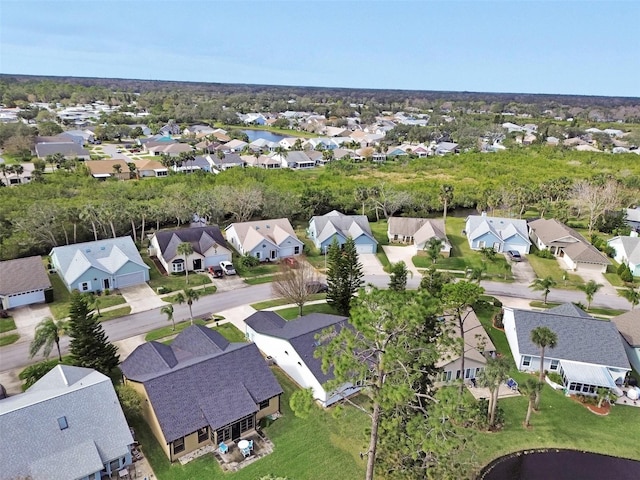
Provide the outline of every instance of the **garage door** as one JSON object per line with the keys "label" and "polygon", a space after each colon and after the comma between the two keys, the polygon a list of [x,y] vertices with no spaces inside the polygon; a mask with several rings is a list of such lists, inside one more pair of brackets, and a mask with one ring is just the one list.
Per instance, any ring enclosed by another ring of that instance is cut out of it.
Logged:
{"label": "garage door", "polygon": [[368,244],[360,244],[356,245],[356,252],[359,253],[373,253],[373,249],[372,245]]}
{"label": "garage door", "polygon": [[204,268],[206,268],[210,266],[219,266],[220,261],[231,261],[231,255],[229,254],[219,254],[221,255],[216,255],[204,258]]}
{"label": "garage door", "polygon": [[123,288],[128,286],[140,284],[145,282],[144,272],[136,272],[122,275],[116,277],[116,288]]}
{"label": "garage door", "polygon": [[577,269],[577,272],[584,272],[601,273],[605,271],[605,267],[603,265],[593,264],[582,263],[578,263]]}
{"label": "garage door", "polygon": [[40,303],[45,301],[44,291],[37,291],[28,293],[9,296],[8,308],[10,308],[33,304],[36,303]]}

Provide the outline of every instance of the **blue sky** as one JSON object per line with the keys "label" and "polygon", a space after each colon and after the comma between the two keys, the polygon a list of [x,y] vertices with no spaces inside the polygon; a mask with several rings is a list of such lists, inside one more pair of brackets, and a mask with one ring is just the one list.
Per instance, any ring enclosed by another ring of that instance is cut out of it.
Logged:
{"label": "blue sky", "polygon": [[640,0],[612,1],[533,1],[511,0],[491,1],[421,0],[407,1],[291,0],[230,1],[64,0],[39,2],[28,0],[0,0],[0,73],[291,85],[366,88],[640,96]]}

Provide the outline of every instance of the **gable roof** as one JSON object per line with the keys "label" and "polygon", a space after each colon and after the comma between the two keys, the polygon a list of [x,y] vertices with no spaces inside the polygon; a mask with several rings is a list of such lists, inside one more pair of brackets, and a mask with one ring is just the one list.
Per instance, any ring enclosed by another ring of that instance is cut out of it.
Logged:
{"label": "gable roof", "polygon": [[620,333],[631,347],[640,347],[640,310],[632,310],[628,312],[613,318],[611,320],[615,325]]}
{"label": "gable roof", "polygon": [[286,321],[276,313],[271,311],[260,311],[253,314],[244,321],[248,326],[258,333],[282,339],[288,341],[317,380],[322,384],[334,378],[331,370],[326,373],[322,371],[322,361],[314,356],[315,351],[322,343],[315,337],[330,327],[335,327],[338,331],[342,328],[348,327],[347,317],[318,313],[307,315],[291,321]]}
{"label": "gable roof", "polygon": [[[486,352],[494,352],[496,348],[478,318],[475,312],[472,308],[468,308],[465,315],[463,325],[465,336],[465,357],[485,365],[487,360],[483,353]],[[436,367],[440,368],[460,358],[458,345],[451,345],[436,363]],[[460,328],[457,321],[451,321],[451,326],[454,338],[461,340]]]}
{"label": "gable roof", "polygon": [[529,223],[529,226],[543,243],[548,246],[552,245],[561,247],[565,254],[575,262],[607,265],[611,263],[602,253],[593,246],[578,232],[555,219],[538,219]]}
{"label": "gable roof", "polygon": [[574,305],[570,304],[564,304],[545,311],[533,311],[513,309],[518,344],[521,355],[528,355],[539,356],[540,350],[531,340],[530,336],[532,330],[538,327],[547,327],[556,333],[558,339],[556,348],[546,348],[546,357],[626,369],[630,368],[618,331],[612,322],[595,319]]}
{"label": "gable roof", "polygon": [[627,259],[628,263],[636,265],[640,264],[640,237],[619,236],[611,239],[608,242],[609,246],[615,240],[619,241],[622,248],[622,251],[616,251],[617,254],[622,256]]}
{"label": "gable roof", "polygon": [[39,143],[35,145],[35,150],[38,157],[43,158],[53,154],[60,153],[66,157],[78,156],[79,157],[89,157],[90,152],[77,143],[70,141],[64,142]]}
{"label": "gable roof", "polygon": [[500,217],[492,217],[484,215],[472,215],[467,217],[467,222],[469,225],[467,234],[470,239],[475,239],[488,232],[492,233],[498,238],[504,241],[516,235],[519,236],[529,244],[527,225],[526,220]]}
{"label": "gable roof", "polygon": [[0,262],[0,295],[10,295],[34,290],[47,289],[51,287],[51,284],[43,263],[41,257],[37,256],[28,257]]}
{"label": "gable roof", "polygon": [[250,251],[265,240],[279,247],[286,239],[290,237],[302,244],[302,243],[297,237],[287,217],[278,219],[260,220],[256,221],[232,223],[226,230],[232,229],[235,231],[240,243],[245,251]]}
{"label": "gable roof", "polygon": [[628,221],[635,222],[640,222],[640,207],[637,207],[633,208],[627,208],[626,211],[625,219]]}
{"label": "gable roof", "polygon": [[123,266],[130,261],[145,269],[149,269],[142,259],[130,236],[114,238],[57,247],[52,248],[51,255],[55,255],[66,283],[70,285],[84,273],[92,267],[108,273],[114,274]]}
{"label": "gable roof", "polygon": [[[65,365],[58,365],[23,393],[0,400],[0,431],[6,439],[0,451],[1,478],[31,478],[35,480],[65,480],[84,477],[102,470],[104,463],[126,455],[133,439],[111,382],[109,378],[91,369]],[[62,430],[57,421],[65,416],[68,428]]]}
{"label": "gable roof", "polygon": [[179,244],[184,242],[190,243],[194,251],[203,255],[211,248],[217,245],[228,250],[227,243],[217,225],[202,227],[197,227],[169,230],[161,230],[153,234],[157,240],[162,256],[166,261],[170,261],[177,256],[177,249]]}
{"label": "gable roof", "polygon": [[444,222],[440,219],[432,219],[408,217],[390,217],[388,221],[388,227],[391,235],[413,236],[416,244],[419,244],[434,237],[438,238],[449,243],[445,231]]}
{"label": "gable roof", "polygon": [[105,159],[103,160],[96,160],[86,161],[85,164],[89,170],[92,175],[116,175],[114,168],[115,165],[120,165],[120,173],[124,174],[128,174],[130,172],[129,168],[128,163],[121,159]]}
{"label": "gable roof", "polygon": [[334,210],[324,215],[311,217],[310,223],[315,223],[317,240],[321,243],[330,238],[335,234],[341,235],[345,238],[350,237],[355,239],[363,235],[367,237],[376,244],[378,243],[372,235],[368,219],[365,215],[346,215],[336,210]]}
{"label": "gable roof", "polygon": [[282,389],[255,345],[248,343],[230,343],[218,333],[203,326],[193,325],[182,331],[170,346],[160,344],[156,342],[148,342],[138,347],[121,364],[122,373],[130,380],[143,383],[148,396],[166,441],[171,442],[206,426],[217,429],[258,411],[259,403],[282,393]]}

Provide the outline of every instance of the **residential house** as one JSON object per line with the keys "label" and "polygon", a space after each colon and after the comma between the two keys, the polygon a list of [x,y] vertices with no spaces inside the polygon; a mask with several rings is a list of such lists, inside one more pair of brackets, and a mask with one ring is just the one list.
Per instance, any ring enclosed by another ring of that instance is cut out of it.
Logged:
{"label": "residential house", "polygon": [[615,250],[615,254],[614,259],[619,263],[624,263],[628,265],[633,275],[640,277],[640,238],[636,232],[632,232],[631,236],[617,236],[607,241],[607,245],[611,247]]}
{"label": "residential house", "polygon": [[129,180],[132,176],[127,162],[121,159],[106,159],[102,160],[85,161],[85,165],[88,170],[90,175],[94,178],[102,180],[106,180],[108,178],[116,178],[122,180]]}
{"label": "residential house", "polygon": [[269,155],[279,160],[280,160],[282,168],[301,169],[311,168],[315,167],[315,161],[308,156],[306,152],[302,151],[289,151],[285,154],[273,153]]}
{"label": "residential house", "polygon": [[10,260],[0,262],[0,309],[8,309],[47,301],[47,296],[52,301],[52,293],[50,281],[42,260],[40,256],[29,257]]}
{"label": "residential house", "polygon": [[217,332],[200,325],[193,325],[179,333],[170,345],[154,341],[144,343],[136,348],[120,365],[125,383],[135,389],[143,398],[143,415],[165,454],[172,462],[196,449],[209,445],[217,446],[221,442],[235,441],[253,432],[261,419],[279,412],[282,389],[254,343],[230,343]]}
{"label": "residential house", "polygon": [[232,223],[225,230],[226,238],[241,255],[251,255],[262,261],[276,261],[283,258],[302,254],[304,243],[297,238],[288,218],[274,219]]}
{"label": "residential house", "polygon": [[529,252],[531,243],[528,237],[527,224],[525,220],[499,217],[493,217],[487,216],[484,212],[480,215],[472,215],[467,217],[465,227],[465,232],[471,249],[475,250],[479,250],[483,248],[492,248],[497,252],[505,252],[509,250],[515,250],[522,254],[528,254]]}
{"label": "residential house", "polygon": [[208,162],[211,166],[211,170],[215,172],[223,171],[231,168],[238,167],[243,168],[245,165],[245,161],[241,157],[241,156],[235,153],[225,153],[221,159],[219,155],[208,155],[205,157]]}
{"label": "residential house", "polygon": [[623,345],[629,361],[631,365],[636,371],[640,371],[640,310],[632,310],[623,314],[613,318],[611,320],[621,335],[623,341]]}
{"label": "residential house", "polygon": [[257,158],[253,155],[243,155],[239,157],[242,159],[246,166],[268,169],[277,169],[281,168],[281,162],[274,158],[264,155],[259,155]]}
{"label": "residential house", "polygon": [[137,175],[142,178],[143,177],[164,177],[168,176],[168,168],[163,165],[159,162],[155,160],[145,159],[138,160],[131,160],[136,166]]}
{"label": "residential house", "polygon": [[217,141],[203,140],[195,145],[195,148],[198,150],[208,154],[215,154],[219,148],[222,144]]}
{"label": "residential house", "polygon": [[448,142],[440,142],[435,145],[434,153],[437,155],[444,155],[452,153],[459,153],[458,143]]}
{"label": "residential house", "polygon": [[265,125],[267,121],[266,117],[260,113],[253,113],[241,114],[237,114],[241,121],[248,125],[252,124],[255,125]]}
{"label": "residential house", "polygon": [[183,135],[193,135],[198,137],[201,136],[206,136],[214,133],[215,129],[207,125],[192,125],[194,126],[186,127],[183,131]]}
{"label": "residential house", "polygon": [[529,237],[538,249],[547,249],[555,256],[561,259],[569,269],[579,271],[594,271],[604,273],[610,262],[603,254],[594,247],[579,233],[555,219],[548,219],[540,218],[529,223]]}
{"label": "residential house", "polygon": [[[477,378],[486,365],[487,359],[496,355],[496,349],[473,309],[469,308],[464,314],[463,328],[465,333],[464,340],[464,355],[465,365],[464,372],[462,372],[462,359],[458,342],[451,346],[436,363],[436,367],[441,371],[437,379],[442,382],[448,382],[459,379],[467,380]],[[450,322],[453,327],[453,335],[456,340],[461,341],[460,329],[457,320],[446,314],[440,321]]]}
{"label": "residential house", "polygon": [[60,136],[64,136],[79,144],[83,146],[88,143],[95,143],[95,134],[90,130],[86,129],[84,130],[69,130],[61,133]]}
{"label": "residential house", "polygon": [[158,132],[160,135],[167,136],[179,135],[180,133],[180,129],[179,125],[174,122],[176,121],[170,120],[167,124],[160,128]]}
{"label": "residential house", "polygon": [[441,253],[445,256],[449,257],[452,246],[446,235],[444,221],[439,219],[432,219],[405,217],[390,217],[388,220],[388,227],[387,232],[389,241],[393,242],[409,244],[413,245],[417,251],[425,250],[429,241],[433,238],[439,239],[442,243]]}
{"label": "residential house", "polygon": [[298,137],[288,137],[282,139],[278,142],[281,147],[287,149],[285,150],[290,150],[294,148],[296,144],[297,141],[300,140]]}
{"label": "residential house", "polygon": [[90,160],[90,152],[77,143],[70,141],[66,142],[46,143],[37,143],[35,146],[35,151],[38,158],[45,161],[49,155],[62,154],[67,159],[76,158],[80,160]]}
{"label": "residential house", "polygon": [[636,206],[635,208],[626,208],[625,220],[626,224],[630,226],[634,230],[640,233],[640,206]]}
{"label": "residential house", "polygon": [[244,148],[248,146],[248,143],[241,140],[235,139],[233,139],[223,145],[223,146],[225,153],[233,153],[240,152],[245,149]]}
{"label": "residential house", "polygon": [[503,318],[504,330],[517,368],[522,371],[539,371],[540,357],[540,348],[531,341],[531,331],[539,327],[547,327],[557,335],[557,343],[555,348],[545,348],[544,370],[557,373],[562,376],[563,385],[569,393],[595,394],[598,387],[613,388],[622,384],[630,368],[622,341],[614,323],[597,319],[592,317],[573,304],[568,303],[545,311],[535,311],[505,308]]}
{"label": "residential house", "polygon": [[250,143],[249,145],[252,150],[262,152],[270,152],[275,151],[278,147],[280,143],[262,139],[264,138],[259,138]]}
{"label": "residential house", "polygon": [[[218,226],[213,225],[208,226],[156,231],[150,239],[149,255],[157,257],[167,273],[183,273],[187,267],[189,271],[197,271],[218,265],[222,261],[232,261],[232,254]],[[177,250],[181,243],[190,243],[193,251],[186,259]]]}
{"label": "residential house", "polygon": [[377,242],[372,234],[368,219],[365,215],[346,215],[340,212],[334,210],[322,216],[315,216],[310,219],[309,226],[307,230],[308,235],[321,252],[325,253],[335,240],[339,245],[343,245],[349,237],[353,239],[358,253],[375,253],[377,249]]}
{"label": "residential house", "polygon": [[56,366],[23,393],[0,400],[0,435],[3,441],[0,451],[0,479],[63,480],[75,479],[98,480],[121,471],[132,463],[131,447],[134,441],[111,381],[108,377],[92,369],[60,364]]}
{"label": "residential house", "polygon": [[182,153],[188,153],[194,151],[190,144],[182,143],[178,143],[163,142],[150,146],[150,143],[145,143],[144,146],[145,151],[150,154],[155,156],[168,155],[172,157],[178,157]]}
{"label": "residential house", "polygon": [[324,333],[328,329],[333,328],[336,334],[347,325],[347,317],[318,313],[307,315],[291,321],[286,321],[276,313],[271,311],[260,311],[253,314],[245,320],[247,339],[254,343],[263,354],[269,357],[291,378],[302,388],[311,388],[314,399],[325,408],[343,399],[358,392],[361,388],[351,383],[346,383],[341,387],[332,391],[326,391],[325,383],[334,378],[331,372],[322,371],[321,359],[315,357],[316,350],[325,342],[332,338],[333,334]]}
{"label": "residential house", "polygon": [[141,284],[149,281],[149,268],[142,259],[131,237],[127,236],[70,245],[55,247],[50,252],[51,263],[69,291],[91,292],[124,287]]}
{"label": "residential house", "polygon": [[[0,177],[0,186],[15,186],[29,183],[33,177],[33,173],[35,169],[34,164],[29,162],[9,166],[9,171],[3,171]],[[3,159],[0,156],[0,166],[4,163]],[[21,169],[21,171],[15,168]]]}

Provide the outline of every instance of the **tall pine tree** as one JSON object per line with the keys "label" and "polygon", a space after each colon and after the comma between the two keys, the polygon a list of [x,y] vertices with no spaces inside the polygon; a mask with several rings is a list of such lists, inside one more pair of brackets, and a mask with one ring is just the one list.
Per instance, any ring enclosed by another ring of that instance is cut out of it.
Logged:
{"label": "tall pine tree", "polygon": [[335,239],[329,249],[328,254],[327,285],[328,283],[327,303],[335,307],[338,312],[343,315],[349,315],[351,301],[359,289],[364,285],[362,265],[359,261],[354,240],[349,237],[341,249]]}
{"label": "tall pine tree", "polygon": [[116,346],[109,342],[103,329],[96,316],[92,314],[87,298],[78,292],[74,292],[71,296],[70,318],[67,332],[70,338],[70,350],[73,364],[81,367],[92,368],[107,376],[120,364]]}

